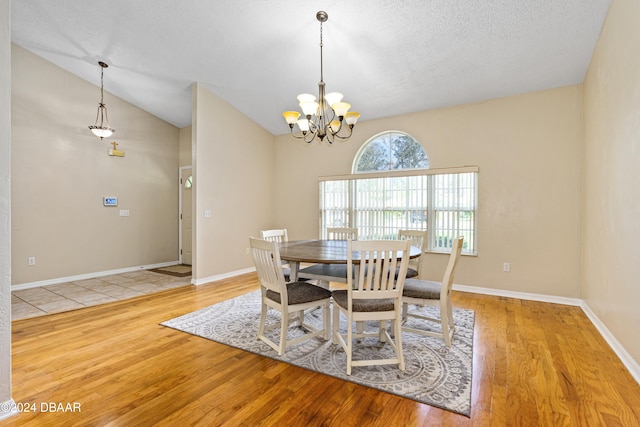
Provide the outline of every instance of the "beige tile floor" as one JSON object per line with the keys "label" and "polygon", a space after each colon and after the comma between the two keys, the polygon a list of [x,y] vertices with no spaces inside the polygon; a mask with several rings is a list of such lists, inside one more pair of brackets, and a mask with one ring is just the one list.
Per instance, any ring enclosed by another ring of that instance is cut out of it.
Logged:
{"label": "beige tile floor", "polygon": [[178,287],[189,285],[192,276],[178,277],[144,270],[101,277],[33,288],[13,291],[11,300],[12,320],[16,320],[66,311],[121,300]]}

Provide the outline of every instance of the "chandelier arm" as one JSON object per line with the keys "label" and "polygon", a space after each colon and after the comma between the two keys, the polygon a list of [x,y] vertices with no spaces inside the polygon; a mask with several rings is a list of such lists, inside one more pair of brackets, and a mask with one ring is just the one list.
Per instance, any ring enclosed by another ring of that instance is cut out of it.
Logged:
{"label": "chandelier arm", "polygon": [[[305,136],[304,140],[306,143],[310,143],[315,139],[316,135],[316,133],[308,132]],[[310,139],[307,140],[306,136],[310,136]]]}
{"label": "chandelier arm", "polygon": [[326,136],[327,140],[327,142],[332,145],[335,139],[335,134],[328,132]]}
{"label": "chandelier arm", "polygon": [[300,133],[299,135],[296,135],[293,130],[293,127],[291,127],[290,132],[291,136],[292,136],[297,139],[302,139],[304,138],[304,134]]}
{"label": "chandelier arm", "polygon": [[[315,122],[311,120],[311,116],[307,119],[309,123],[309,132],[314,134],[318,131],[320,123],[315,123]],[[316,119],[318,119],[318,116],[316,116]]]}
{"label": "chandelier arm", "polygon": [[352,126],[348,126],[349,130],[349,131],[348,135],[342,136],[338,135],[337,132],[332,136],[339,138],[340,139],[347,139],[351,137],[353,128]]}
{"label": "chandelier arm", "polygon": [[[304,140],[304,142],[309,143],[310,143],[315,139],[316,133],[314,132],[309,131],[305,133],[300,132],[299,134],[294,133],[293,128],[293,126],[291,126],[290,133],[294,138]],[[310,139],[306,138],[310,137]]]}

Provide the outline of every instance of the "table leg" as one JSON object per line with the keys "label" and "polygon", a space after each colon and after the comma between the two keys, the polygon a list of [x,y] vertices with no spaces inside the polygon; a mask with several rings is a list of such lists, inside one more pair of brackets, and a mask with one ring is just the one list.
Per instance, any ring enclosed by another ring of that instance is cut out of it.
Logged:
{"label": "table leg", "polygon": [[298,262],[291,261],[289,262],[290,268],[290,279],[289,277],[290,282],[296,282],[298,279],[298,274],[300,267],[300,263]]}

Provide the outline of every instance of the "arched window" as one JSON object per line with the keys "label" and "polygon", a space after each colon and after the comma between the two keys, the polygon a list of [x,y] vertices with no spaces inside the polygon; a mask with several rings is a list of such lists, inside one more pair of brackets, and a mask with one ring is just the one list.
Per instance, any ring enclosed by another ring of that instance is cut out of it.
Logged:
{"label": "arched window", "polygon": [[477,198],[478,166],[431,169],[427,155],[421,144],[408,134],[397,131],[387,131],[370,138],[357,152],[352,165],[352,174],[321,178],[319,182],[321,219],[320,224],[320,236],[325,238],[327,227],[350,227],[358,229],[358,240],[396,239],[400,230],[427,230],[427,251],[449,253],[453,239],[464,236],[463,254],[477,255]]}
{"label": "arched window", "polygon": [[371,172],[404,169],[429,169],[429,163],[428,157],[421,144],[408,134],[397,131],[389,131],[377,135],[372,138],[363,145],[357,154],[354,160],[353,169],[354,173]]}

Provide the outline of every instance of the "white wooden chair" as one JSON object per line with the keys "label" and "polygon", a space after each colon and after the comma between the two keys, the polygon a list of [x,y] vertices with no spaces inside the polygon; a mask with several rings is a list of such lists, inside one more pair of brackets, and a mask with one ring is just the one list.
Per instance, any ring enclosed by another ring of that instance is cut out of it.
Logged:
{"label": "white wooden chair", "polygon": [[[272,242],[288,242],[288,233],[286,228],[284,229],[280,229],[260,230],[260,237],[265,240]],[[290,281],[290,268],[289,264],[285,261],[283,261],[283,266],[285,279],[286,283]]]}
{"label": "white wooden chair", "polygon": [[288,233],[286,228],[284,229],[279,229],[261,230],[260,233],[261,237],[263,240],[279,242],[288,242]]}
{"label": "white wooden chair", "polygon": [[[286,351],[287,347],[307,339],[321,336],[327,341],[330,337],[330,308],[331,292],[327,290],[305,282],[296,282],[286,283],[284,278],[279,251],[278,243],[250,237],[250,246],[252,255],[261,287],[261,314],[258,333],[258,337],[281,355]],[[305,309],[323,308],[323,329],[318,329],[304,322]],[[287,340],[287,334],[289,327],[290,315],[294,315],[293,320],[297,322],[299,327],[308,332],[303,335],[293,339]],[[274,324],[268,327],[265,325],[268,308],[276,309],[280,314],[280,324]],[[278,344],[265,335],[265,331],[277,328],[281,327]]]}
{"label": "white wooden chair", "polygon": [[[352,275],[348,275],[348,286],[346,290],[333,291],[334,304],[333,311],[333,340],[343,347],[347,356],[347,375],[351,375],[352,367],[357,366],[392,364],[398,364],[400,371],[406,370],[402,348],[401,320],[402,292],[408,264],[410,241],[386,240],[371,241],[348,241],[348,271],[353,269],[353,251],[359,252],[361,260],[358,277],[355,283]],[[377,336],[381,342],[387,342],[393,349],[396,357],[368,360],[353,360],[354,339]],[[365,328],[358,327],[354,332],[354,324],[371,320],[378,321],[380,329],[376,332],[367,332]],[[347,317],[347,335],[340,334],[340,312]],[[392,337],[386,329],[386,321],[391,321]],[[394,274],[399,264],[400,270],[399,280],[395,280]]]}
{"label": "white wooden chair", "polygon": [[327,233],[327,239],[332,240],[358,240],[358,229],[354,227],[329,227],[326,229]]}
{"label": "white wooden chair", "polygon": [[427,230],[399,230],[398,235],[398,239],[401,240],[412,239],[412,246],[418,247],[422,250],[420,256],[409,260],[409,265],[406,277],[411,278],[416,277],[422,279],[422,266],[425,257],[421,254],[425,253],[427,238]]}
{"label": "white wooden chair", "polygon": [[[453,240],[450,257],[441,283],[418,279],[405,279],[402,299],[403,303],[403,322],[402,331],[443,338],[446,346],[450,347],[455,329],[452,311],[451,292],[454,274],[462,250],[463,236]],[[412,328],[407,326],[406,322],[409,316],[429,322],[440,324],[441,332],[427,329],[429,325],[425,323],[425,329]],[[429,305],[439,307],[440,318],[429,317],[409,310],[409,305],[425,306]]]}

